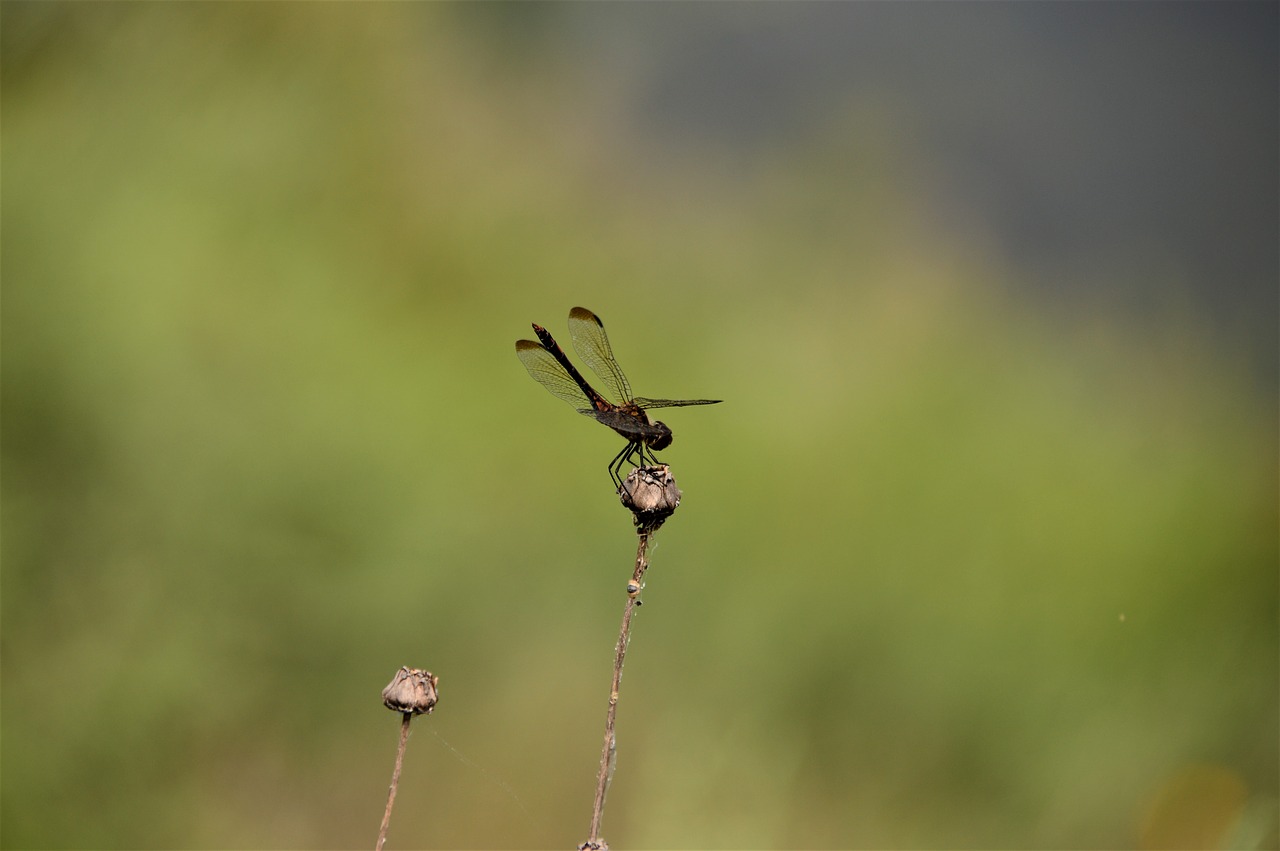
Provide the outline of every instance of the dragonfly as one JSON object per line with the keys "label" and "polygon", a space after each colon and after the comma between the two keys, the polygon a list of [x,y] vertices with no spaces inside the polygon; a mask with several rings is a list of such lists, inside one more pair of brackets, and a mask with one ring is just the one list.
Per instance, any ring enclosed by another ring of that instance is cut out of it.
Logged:
{"label": "dragonfly", "polygon": [[569,313],[568,324],[575,349],[580,357],[619,401],[616,405],[590,385],[545,328],[532,323],[537,340],[518,340],[515,344],[517,354],[531,376],[555,396],[567,402],[579,412],[607,426],[627,440],[627,444],[609,464],[609,473],[616,486],[622,486],[621,469],[630,461],[638,457],[640,466],[645,466],[646,458],[655,465],[659,462],[653,452],[669,447],[673,441],[672,430],[662,422],[650,419],[646,412],[650,409],[718,404],[723,400],[677,400],[634,397],[627,379],[614,357],[603,323],[597,315],[583,307],[574,307]]}

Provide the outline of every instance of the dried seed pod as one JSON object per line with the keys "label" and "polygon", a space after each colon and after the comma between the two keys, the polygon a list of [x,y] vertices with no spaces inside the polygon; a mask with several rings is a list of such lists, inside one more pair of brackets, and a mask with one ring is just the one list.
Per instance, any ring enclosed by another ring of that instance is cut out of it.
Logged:
{"label": "dried seed pod", "polygon": [[655,531],[678,507],[682,495],[667,464],[650,467],[635,468],[626,478],[618,493],[623,505],[632,511],[635,523],[641,532]]}
{"label": "dried seed pod", "polygon": [[438,701],[437,685],[439,677],[426,670],[410,668],[406,666],[399,669],[391,682],[382,692],[384,706],[395,711],[410,714],[429,714]]}

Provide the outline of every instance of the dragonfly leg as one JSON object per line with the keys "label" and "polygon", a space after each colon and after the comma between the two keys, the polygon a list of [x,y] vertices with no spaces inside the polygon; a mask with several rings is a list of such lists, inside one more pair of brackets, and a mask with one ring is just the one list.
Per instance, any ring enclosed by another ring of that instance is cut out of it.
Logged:
{"label": "dragonfly leg", "polygon": [[660,462],[652,449],[643,444],[639,448],[639,454],[640,458],[638,466],[643,467],[659,466]]}
{"label": "dragonfly leg", "polygon": [[[631,441],[614,458],[610,463],[609,470],[612,480],[619,489],[622,483],[621,470],[634,455],[639,448],[643,452],[643,444],[639,441]],[[643,453],[641,459],[641,465],[643,465]]]}

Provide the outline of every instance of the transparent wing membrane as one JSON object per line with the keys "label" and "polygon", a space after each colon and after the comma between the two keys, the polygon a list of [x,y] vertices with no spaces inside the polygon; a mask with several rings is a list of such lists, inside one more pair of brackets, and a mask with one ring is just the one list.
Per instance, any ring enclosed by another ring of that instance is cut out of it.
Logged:
{"label": "transparent wing membrane", "polygon": [[652,399],[644,397],[634,397],[633,401],[638,408],[647,409],[705,405],[720,403],[723,400],[682,400]]}
{"label": "transparent wing membrane", "polygon": [[568,403],[576,409],[589,413],[595,413],[592,403],[586,394],[557,361],[554,356],[535,341],[527,340],[519,340],[516,344],[517,355],[524,364],[529,374],[552,394]]}
{"label": "transparent wing membrane", "polygon": [[595,314],[584,308],[576,307],[571,310],[568,323],[575,348],[580,357],[603,382],[618,402],[625,404],[631,397],[630,385],[614,357],[602,322]]}

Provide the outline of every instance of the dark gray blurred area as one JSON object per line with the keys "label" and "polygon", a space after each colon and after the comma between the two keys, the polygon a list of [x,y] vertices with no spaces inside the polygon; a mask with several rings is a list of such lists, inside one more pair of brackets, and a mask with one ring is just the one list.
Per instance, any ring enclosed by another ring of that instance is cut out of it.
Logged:
{"label": "dark gray blurred area", "polygon": [[467,8],[466,12],[502,26],[511,42],[568,52],[566,64],[631,80],[619,112],[656,146],[703,145],[722,149],[726,165],[749,173],[754,161],[781,146],[803,145],[867,102],[888,113],[911,143],[938,165],[930,192],[942,225],[994,232],[1000,247],[1048,301],[1103,296],[1112,308],[1138,317],[1187,292],[1234,346],[1243,343],[1265,377],[1274,378],[1277,357],[1280,107],[1277,93],[1280,5],[1266,2],[1132,3],[923,3],[587,4]]}

